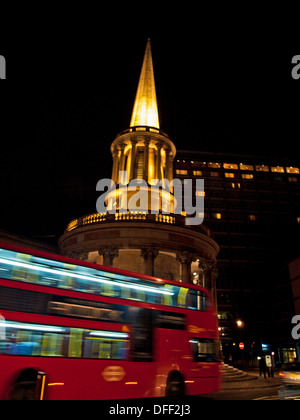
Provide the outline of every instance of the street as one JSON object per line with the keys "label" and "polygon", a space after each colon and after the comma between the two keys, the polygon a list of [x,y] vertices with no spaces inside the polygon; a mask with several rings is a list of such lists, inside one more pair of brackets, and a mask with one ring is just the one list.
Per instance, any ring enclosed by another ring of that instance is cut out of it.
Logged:
{"label": "street", "polygon": [[208,400],[270,400],[278,400],[278,391],[279,387],[272,387],[268,388],[254,388],[250,389],[230,390],[224,390],[219,392],[219,393],[197,397],[198,398]]}

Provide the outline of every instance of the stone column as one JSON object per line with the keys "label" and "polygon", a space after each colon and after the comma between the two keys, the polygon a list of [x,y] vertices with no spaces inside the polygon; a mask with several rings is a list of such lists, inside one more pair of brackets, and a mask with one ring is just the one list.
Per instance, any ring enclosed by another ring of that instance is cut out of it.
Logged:
{"label": "stone column", "polygon": [[[125,155],[124,156],[125,145],[126,144],[122,143],[120,145],[121,154],[120,157],[119,172],[122,171],[124,171]],[[117,175],[118,181],[118,183],[120,183],[119,174],[117,174],[118,176]]]}
{"label": "stone column", "polygon": [[159,142],[157,144],[157,152],[156,169],[156,179],[161,180],[161,154],[162,144],[163,143]]}
{"label": "stone column", "polygon": [[204,287],[209,290],[212,296],[215,310],[217,311],[217,293],[216,280],[218,276],[218,271],[216,261],[211,260],[207,260],[203,258],[199,258],[199,268],[203,273],[203,277],[204,281],[203,286]]}
{"label": "stone column", "polygon": [[131,153],[131,159],[130,172],[128,182],[131,180],[135,179],[135,174],[136,166],[135,168],[136,152],[136,148],[137,140],[131,140],[131,146],[132,144]]}
{"label": "stone column", "polygon": [[168,166],[169,166],[168,170],[167,177],[169,180],[169,181],[173,180],[174,176],[173,178],[173,165],[174,157],[175,156],[171,155],[169,157],[169,162]]}
{"label": "stone column", "polygon": [[190,253],[186,251],[182,251],[184,252],[177,253],[177,259],[181,264],[182,269],[182,273],[181,278],[183,283],[192,283],[191,274],[191,264],[193,259],[193,255]]}
{"label": "stone column", "polygon": [[141,257],[143,257],[144,261],[144,274],[152,276],[154,275],[154,261],[157,256],[159,252],[158,249],[152,248],[142,248],[141,251]]}
{"label": "stone column", "polygon": [[99,249],[98,252],[100,256],[103,255],[103,265],[106,266],[112,267],[114,258],[118,256],[118,248],[114,247],[107,246]]}
{"label": "stone column", "polygon": [[88,259],[88,252],[81,249],[76,249],[78,250],[74,250],[69,253],[68,254],[67,256],[71,258],[77,259],[83,261],[87,261]]}
{"label": "stone column", "polygon": [[116,184],[118,180],[118,150],[115,148],[112,155],[113,157],[113,166],[112,175],[112,179]]}
{"label": "stone column", "polygon": [[143,176],[145,181],[148,182],[149,164],[149,150],[150,138],[145,138],[144,143],[144,174]]}
{"label": "stone column", "polygon": [[170,182],[171,180],[169,175],[170,173],[170,164],[171,164],[170,160],[170,156],[171,150],[169,146],[166,150],[166,163],[165,174],[165,178],[169,180]]}

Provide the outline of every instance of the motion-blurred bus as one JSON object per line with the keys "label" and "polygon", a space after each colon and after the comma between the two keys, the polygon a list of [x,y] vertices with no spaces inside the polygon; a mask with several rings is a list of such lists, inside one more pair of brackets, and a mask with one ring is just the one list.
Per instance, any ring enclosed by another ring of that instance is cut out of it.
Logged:
{"label": "motion-blurred bus", "polygon": [[201,287],[165,280],[6,244],[0,243],[0,399],[20,400],[25,399],[119,399],[191,395],[216,392],[220,387],[218,324],[212,301],[208,291]]}

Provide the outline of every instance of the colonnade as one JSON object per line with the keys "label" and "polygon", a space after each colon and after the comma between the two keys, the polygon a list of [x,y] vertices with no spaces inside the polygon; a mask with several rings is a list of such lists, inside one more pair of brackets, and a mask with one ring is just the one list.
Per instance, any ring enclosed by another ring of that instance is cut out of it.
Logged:
{"label": "colonnade", "polygon": [[153,179],[168,179],[170,182],[173,178],[173,165],[174,155],[170,146],[161,140],[152,139],[150,135],[144,135],[142,140],[132,138],[121,141],[115,146],[112,152],[113,159],[112,180],[117,184],[119,184],[119,171],[127,171],[127,181],[138,178],[143,179],[150,184]]}

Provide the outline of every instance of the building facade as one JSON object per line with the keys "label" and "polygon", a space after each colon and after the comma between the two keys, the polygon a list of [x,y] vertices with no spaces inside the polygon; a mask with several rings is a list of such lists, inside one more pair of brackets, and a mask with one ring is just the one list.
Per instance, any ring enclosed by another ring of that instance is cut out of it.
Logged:
{"label": "building facade", "polygon": [[[289,267],[292,289],[294,301],[295,311],[296,315],[300,316],[300,257],[299,257],[294,260],[290,262]],[[295,340],[296,344],[298,360],[300,360],[300,336],[299,338]],[[296,332],[297,332],[298,337],[300,334],[300,325],[299,323],[299,327]],[[293,326],[296,327],[295,323]]]}
{"label": "building facade", "polygon": [[[292,317],[294,312],[291,287],[288,272],[288,263],[294,255],[298,255],[300,231],[300,184],[299,159],[292,160],[281,157],[270,157],[202,152],[178,151],[174,164],[174,175],[183,181],[188,178],[204,178],[205,200],[205,212],[204,223],[211,228],[214,238],[220,247],[218,262],[217,296],[221,333],[224,343],[241,339],[248,340],[249,352],[253,350],[253,343],[269,343],[283,347],[293,346],[290,334]],[[243,322],[243,329],[238,328],[235,322],[241,318]]]}

